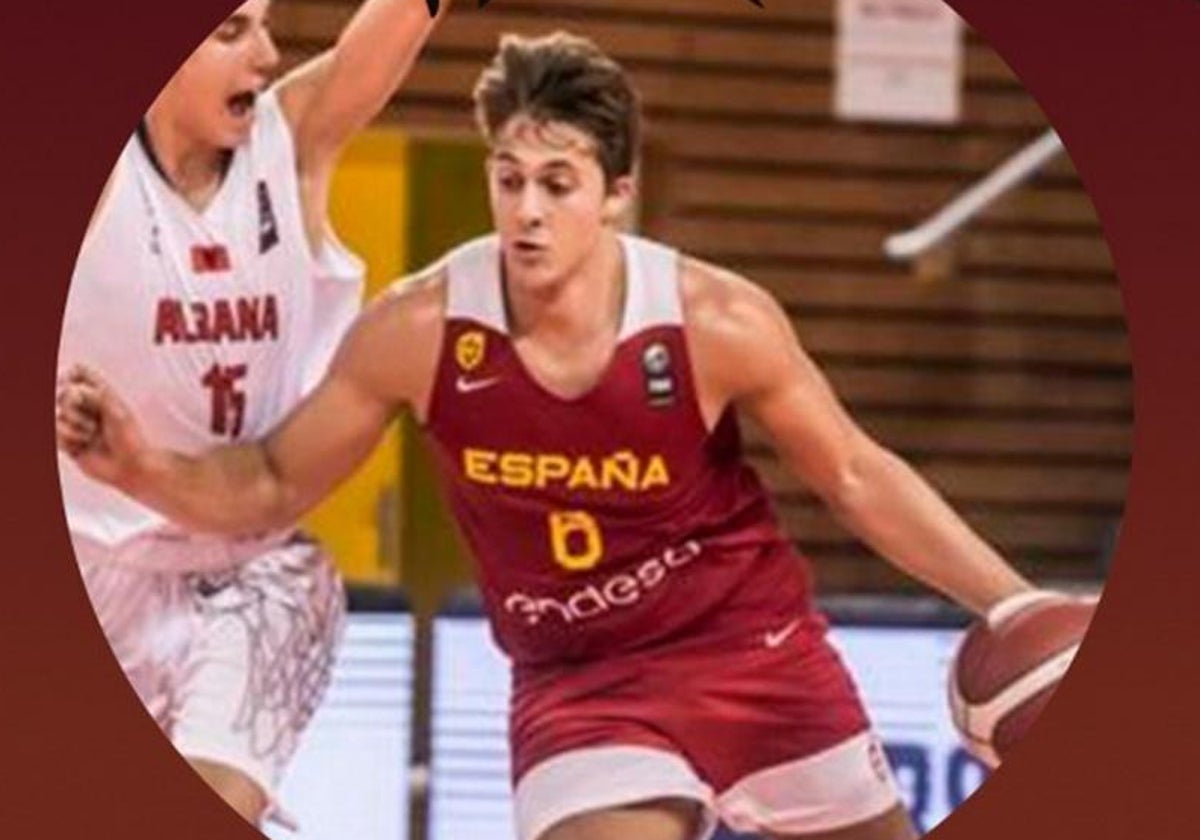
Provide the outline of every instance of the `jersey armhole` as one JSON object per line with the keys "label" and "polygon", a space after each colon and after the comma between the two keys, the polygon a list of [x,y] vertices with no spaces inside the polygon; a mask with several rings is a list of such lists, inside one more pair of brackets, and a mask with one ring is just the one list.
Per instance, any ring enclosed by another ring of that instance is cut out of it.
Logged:
{"label": "jersey armhole", "polygon": [[702,378],[693,351],[689,327],[690,321],[690,312],[684,294],[684,279],[688,263],[693,258],[682,252],[676,252],[677,268],[676,281],[678,294],[680,339],[686,358],[686,368],[692,405],[699,422],[708,440],[714,439],[725,420],[726,416],[732,412],[736,415],[736,406],[732,400],[727,401],[715,415],[711,427],[705,418],[698,384]]}
{"label": "jersey armhole", "polygon": [[292,127],[284,111],[279,95],[281,82],[276,82],[259,97],[260,118],[264,130],[278,135],[282,140],[295,184],[297,209],[306,257],[315,277],[335,282],[365,283],[366,267],[364,261],[344,244],[333,223],[327,207],[322,210],[322,228],[317,244],[309,241],[295,138]]}
{"label": "jersey armhole", "polygon": [[726,405],[714,420],[713,425],[709,426],[704,415],[697,386],[698,379],[697,372],[686,328],[685,318],[678,326],[680,346],[684,355],[683,366],[686,378],[689,406],[695,422],[702,432],[706,443],[710,441],[716,436],[726,414],[734,408],[731,403]]}

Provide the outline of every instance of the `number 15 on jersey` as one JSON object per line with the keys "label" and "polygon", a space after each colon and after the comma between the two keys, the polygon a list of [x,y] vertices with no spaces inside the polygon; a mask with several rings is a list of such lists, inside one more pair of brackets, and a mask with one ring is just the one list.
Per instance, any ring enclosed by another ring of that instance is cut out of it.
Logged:
{"label": "number 15 on jersey", "polygon": [[209,390],[211,395],[210,430],[215,435],[237,439],[242,431],[246,406],[246,393],[238,385],[247,375],[247,364],[242,364],[225,366],[214,363],[201,379],[202,386]]}

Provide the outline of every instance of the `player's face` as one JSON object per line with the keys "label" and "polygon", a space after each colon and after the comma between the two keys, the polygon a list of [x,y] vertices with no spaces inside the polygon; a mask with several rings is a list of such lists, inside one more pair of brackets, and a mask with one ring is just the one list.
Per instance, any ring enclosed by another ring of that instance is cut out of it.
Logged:
{"label": "player's face", "polygon": [[538,122],[519,114],[509,120],[497,135],[488,165],[489,193],[494,224],[499,235],[509,282],[538,286],[557,283],[577,272],[596,251],[606,230],[612,230],[628,206],[632,193],[632,178],[621,177],[608,187],[596,153],[595,141],[586,132],[561,122]]}
{"label": "player's face", "polygon": [[168,86],[177,121],[195,140],[221,148],[231,148],[246,141],[253,121],[255,96],[265,88],[279,60],[279,54],[268,29],[269,0],[246,0],[201,43],[172,79]]}

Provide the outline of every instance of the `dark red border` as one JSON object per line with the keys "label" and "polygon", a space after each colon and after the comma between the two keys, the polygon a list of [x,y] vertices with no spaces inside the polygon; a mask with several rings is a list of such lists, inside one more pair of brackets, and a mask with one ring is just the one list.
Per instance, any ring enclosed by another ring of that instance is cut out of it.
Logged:
{"label": "dark red border", "polygon": [[197,39],[230,10],[231,0],[191,0],[185,3],[121,0],[107,3],[26,3],[5,5],[3,125],[6,171],[4,190],[4,304],[0,309],[4,367],[3,502],[0,513],[6,545],[0,622],[3,626],[0,696],[0,835],[15,838],[96,838],[198,840],[261,837],[216,799],[170,748],[141,709],[102,638],[72,561],[61,510],[51,424],[57,338],[67,283],[90,208],[116,155],[142,111]]}
{"label": "dark red border", "polygon": [[[1059,128],[1100,212],[1122,281],[1135,360],[1136,446],[1125,530],[1105,601],[1070,678],[1024,750],[935,834],[939,838],[1171,840],[1197,837],[1190,806],[1196,773],[1194,710],[1200,707],[1195,647],[1200,636],[1200,550],[1195,529],[1200,468],[1200,273],[1196,269],[1200,224],[1192,193],[1200,181],[1200,109],[1194,87],[1200,72],[1200,4],[1187,0],[958,0],[955,4],[1015,68]],[[157,734],[107,655],[68,551],[54,466],[51,407],[56,342],[66,283],[87,215],[109,165],[138,115],[195,38],[229,9],[230,0],[121,0],[104,4],[10,3],[5,6],[4,139],[5,147],[3,341],[5,426],[2,440],[4,556],[0,693],[0,834],[13,837],[171,838],[175,840],[255,837],[203,788]]]}

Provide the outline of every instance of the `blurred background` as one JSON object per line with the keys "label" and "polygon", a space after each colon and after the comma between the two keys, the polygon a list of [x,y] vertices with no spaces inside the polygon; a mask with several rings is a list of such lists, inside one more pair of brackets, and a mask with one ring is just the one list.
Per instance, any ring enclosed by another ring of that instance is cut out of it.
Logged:
{"label": "blurred background", "polygon": [[[492,0],[486,9],[458,0],[385,116],[348,150],[335,183],[334,215],[340,234],[369,264],[372,293],[489,227],[482,170],[484,150],[474,131],[469,98],[474,81],[504,32],[540,34],[564,27],[592,38],[630,71],[644,98],[647,123],[636,231],[744,273],[784,303],[803,342],[861,424],[916,466],[986,538],[1039,584],[1091,591],[1101,586],[1118,531],[1130,459],[1132,416],[1131,375],[1119,291],[1100,225],[1071,161],[1046,143],[1049,121],[1001,58],[936,0],[777,0],[761,10],[742,0]],[[333,692],[289,779],[284,803],[300,817],[303,838],[511,840],[504,747],[506,668],[489,641],[470,591],[468,559],[441,504],[418,433],[401,423],[360,474],[307,522],[334,551],[353,589],[355,613]],[[773,492],[780,518],[814,567],[842,647],[866,692],[917,820],[927,829],[977,785],[984,772],[958,749],[945,717],[945,667],[964,618],[902,577],[839,528],[804,487],[781,468],[758,431],[746,429],[748,451]],[[1040,138],[1043,152],[1024,162],[944,240],[898,261],[884,253],[887,237],[920,225]],[[354,0],[277,0],[274,27],[289,66],[326,47],[351,15]]]}

